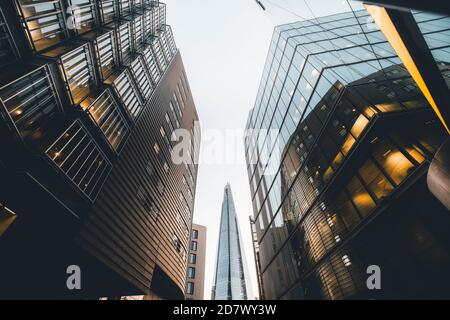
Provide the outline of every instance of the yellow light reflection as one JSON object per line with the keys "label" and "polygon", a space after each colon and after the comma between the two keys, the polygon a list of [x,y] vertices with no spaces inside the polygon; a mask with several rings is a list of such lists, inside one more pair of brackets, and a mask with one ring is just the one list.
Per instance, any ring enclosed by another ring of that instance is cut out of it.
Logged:
{"label": "yellow light reflection", "polygon": [[450,130],[443,117],[428,87],[412,57],[396,28],[385,8],[373,5],[364,4],[365,7],[387,39],[417,84],[446,129],[449,134]]}

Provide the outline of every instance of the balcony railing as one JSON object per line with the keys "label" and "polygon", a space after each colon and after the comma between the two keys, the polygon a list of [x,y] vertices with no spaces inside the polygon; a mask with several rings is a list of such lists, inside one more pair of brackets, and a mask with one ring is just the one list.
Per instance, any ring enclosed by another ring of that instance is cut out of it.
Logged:
{"label": "balcony railing", "polygon": [[137,118],[143,108],[143,105],[141,101],[139,96],[138,91],[134,84],[131,76],[127,69],[114,80],[112,84],[114,89],[133,120]]}
{"label": "balcony railing", "polygon": [[60,61],[60,66],[64,81],[65,79],[66,84],[72,104],[76,105],[80,103],[83,99],[87,97],[95,85],[95,76],[91,54],[88,43],[80,47],[61,56]]}
{"label": "balcony railing", "polygon": [[30,45],[35,52],[40,52],[45,49],[57,44],[64,40],[68,37],[60,0],[43,1],[21,0],[16,0],[17,10],[22,19],[22,23],[29,41]]}
{"label": "balcony railing", "polygon": [[54,87],[53,82],[46,66],[43,66],[31,72],[0,88],[0,101],[7,113],[19,135],[24,139],[38,139],[42,134],[47,123],[54,118],[57,113],[61,112],[61,106]]}
{"label": "balcony railing", "polygon": [[54,165],[61,170],[72,183],[91,201],[95,200],[107,176],[111,169],[111,164],[99,147],[79,120],[75,120],[45,152]]}
{"label": "balcony railing", "polygon": [[138,57],[132,62],[131,67],[131,71],[134,78],[141,94],[141,95],[144,99],[145,100],[149,99],[153,90],[151,79],[149,74],[148,74],[143,61],[141,57]]}
{"label": "balcony railing", "polygon": [[94,101],[90,105],[87,110],[93,120],[98,126],[114,150],[118,152],[123,142],[129,131],[126,121],[119,109],[108,88]]}
{"label": "balcony railing", "polygon": [[94,48],[95,54],[99,68],[101,80],[104,81],[111,75],[114,70],[119,64],[119,60],[116,51],[116,44],[115,31],[111,30],[105,34],[100,36],[94,40]]}

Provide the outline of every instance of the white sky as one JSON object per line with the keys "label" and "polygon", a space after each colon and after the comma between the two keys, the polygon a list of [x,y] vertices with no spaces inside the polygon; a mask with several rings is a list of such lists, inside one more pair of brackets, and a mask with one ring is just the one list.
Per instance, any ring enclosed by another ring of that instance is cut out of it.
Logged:
{"label": "white sky", "polygon": [[[260,0],[268,7],[264,13],[253,0],[165,0],[167,7],[167,21],[172,27],[176,43],[180,50],[200,120],[203,138],[207,135],[209,129],[224,131],[231,129],[244,129],[249,110],[253,107],[272,34],[275,25],[300,19],[294,15],[271,4],[275,3],[305,18],[312,18],[312,14],[302,0]],[[200,164],[199,168],[194,216],[194,222],[207,226],[207,245],[205,291],[205,299],[210,299],[216,255],[222,197],[225,184],[230,181],[234,198],[254,295],[258,294],[249,222],[249,215],[253,214],[248,180],[244,157],[243,138],[238,136],[237,155],[241,162],[237,164]],[[340,0],[307,0],[315,15],[319,16],[344,11],[347,3]],[[202,148],[209,145],[203,140]]]}

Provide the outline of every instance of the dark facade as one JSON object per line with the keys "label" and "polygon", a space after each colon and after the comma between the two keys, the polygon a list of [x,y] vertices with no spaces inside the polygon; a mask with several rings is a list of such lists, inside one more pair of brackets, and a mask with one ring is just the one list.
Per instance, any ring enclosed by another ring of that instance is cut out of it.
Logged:
{"label": "dark facade", "polygon": [[[375,24],[370,24],[367,11],[356,11],[276,27],[256,102],[248,118],[247,129],[254,131],[245,138],[249,178],[254,210],[255,248],[258,252],[260,281],[266,299],[355,299],[380,298],[448,298],[449,277],[446,271],[450,265],[450,238],[446,231],[450,226],[449,210],[428,190],[426,179],[429,165],[438,149],[448,138],[447,132],[410,74]],[[450,62],[448,35],[448,17],[418,11],[414,17],[431,52],[443,80],[449,86]],[[370,291],[366,284],[367,268],[372,265],[380,266],[382,289]],[[266,129],[273,130],[277,135],[263,134]]]}
{"label": "dark facade", "polygon": [[189,248],[188,264],[186,280],[186,300],[204,300],[204,283],[205,277],[207,234],[207,227],[193,223],[191,233],[191,240]]}
{"label": "dark facade", "polygon": [[[193,137],[187,158],[195,159],[198,153],[199,132],[197,115],[180,54],[176,48],[170,27],[165,24],[166,5],[157,1],[54,1],[33,2],[19,0],[1,2],[2,59],[0,87],[1,141],[0,168],[0,175],[3,183],[0,188],[1,218],[0,251],[2,255],[0,297],[50,297],[63,298],[86,297],[113,297],[143,295],[162,298],[183,298],[188,247],[195,193],[197,166],[188,160],[180,164],[172,161],[171,153],[179,138],[177,129],[186,129]],[[68,290],[66,269],[71,264],[81,268],[81,290]]]}

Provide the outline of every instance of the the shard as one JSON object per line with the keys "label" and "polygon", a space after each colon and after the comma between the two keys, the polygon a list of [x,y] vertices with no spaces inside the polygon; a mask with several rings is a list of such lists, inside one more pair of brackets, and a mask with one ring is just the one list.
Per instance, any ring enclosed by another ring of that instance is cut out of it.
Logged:
{"label": "the shard", "polygon": [[246,266],[237,217],[230,184],[229,183],[225,186],[222,206],[218,248],[213,287],[212,288],[211,300],[248,300],[247,282],[246,277],[247,272]]}

